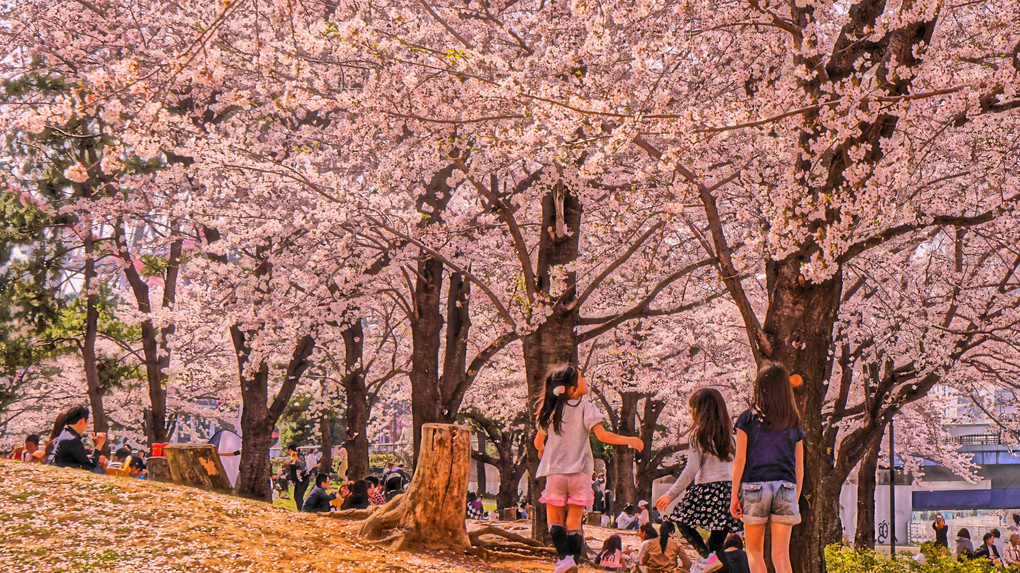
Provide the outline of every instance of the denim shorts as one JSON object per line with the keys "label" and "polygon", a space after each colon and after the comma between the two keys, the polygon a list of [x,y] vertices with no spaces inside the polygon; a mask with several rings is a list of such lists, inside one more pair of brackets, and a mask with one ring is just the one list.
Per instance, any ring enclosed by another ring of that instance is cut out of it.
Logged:
{"label": "denim shorts", "polygon": [[770,519],[775,523],[794,525],[800,523],[801,519],[797,493],[796,484],[783,481],[742,483],[739,491],[744,525],[765,525]]}

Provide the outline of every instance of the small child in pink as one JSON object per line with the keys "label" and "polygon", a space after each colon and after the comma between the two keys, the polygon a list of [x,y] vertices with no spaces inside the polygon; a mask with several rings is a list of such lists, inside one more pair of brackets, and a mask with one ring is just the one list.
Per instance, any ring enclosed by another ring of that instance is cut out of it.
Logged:
{"label": "small child in pink", "polygon": [[591,474],[594,468],[594,460],[588,435],[593,431],[598,439],[608,444],[631,446],[640,452],[645,445],[640,438],[620,436],[604,429],[602,415],[594,403],[584,398],[587,391],[587,384],[579,369],[571,364],[552,368],[547,376],[545,396],[537,417],[538,431],[534,442],[541,458],[536,477],[546,477],[546,486],[540,501],[546,505],[550,534],[559,558],[555,573],[572,573],[577,571],[577,563],[584,546],[582,523],[584,508],[594,503]]}

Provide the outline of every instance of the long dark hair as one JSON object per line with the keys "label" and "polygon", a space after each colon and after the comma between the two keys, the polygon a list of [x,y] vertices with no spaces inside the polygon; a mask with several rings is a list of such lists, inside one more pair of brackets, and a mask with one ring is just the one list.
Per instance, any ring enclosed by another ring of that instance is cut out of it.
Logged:
{"label": "long dark hair", "polygon": [[689,400],[689,406],[694,415],[694,421],[691,430],[692,443],[700,453],[709,453],[724,461],[729,461],[733,458],[734,450],[731,419],[724,399],[718,390],[710,388],[703,388],[693,393]]}
{"label": "long dark hair", "polygon": [[618,551],[622,551],[622,540],[619,534],[614,534],[606,539],[602,547],[600,554],[604,556],[612,554]]}
{"label": "long dark hair", "polygon": [[754,384],[753,406],[756,411],[764,420],[766,427],[771,430],[782,430],[800,427],[801,420],[794,396],[788,373],[783,367],[777,364],[773,364],[765,367],[760,370]]}
{"label": "long dark hair", "polygon": [[665,520],[660,527],[659,536],[659,542],[662,553],[665,554],[668,543],[672,533],[676,530],[672,522]]}
{"label": "long dark hair", "polygon": [[45,449],[45,458],[48,458],[51,452],[56,439],[63,430],[68,414],[77,409],[77,407],[72,407],[67,410],[60,412],[55,419]]}
{"label": "long dark hair", "polygon": [[571,389],[577,386],[580,373],[578,369],[572,365],[566,364],[552,367],[546,377],[544,398],[537,415],[537,424],[539,428],[547,428],[551,425],[553,430],[559,435],[561,431],[563,410],[567,400],[567,395]]}
{"label": "long dark hair", "polygon": [[643,534],[643,538],[645,541],[658,538],[659,534],[655,528],[651,523],[647,523],[640,527],[641,534]]}

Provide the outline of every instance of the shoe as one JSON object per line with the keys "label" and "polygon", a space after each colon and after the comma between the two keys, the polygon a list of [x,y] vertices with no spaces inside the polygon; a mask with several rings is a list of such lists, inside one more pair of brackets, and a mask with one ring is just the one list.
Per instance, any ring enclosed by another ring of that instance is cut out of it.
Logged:
{"label": "shoe", "polygon": [[562,560],[558,562],[557,567],[555,568],[553,573],[577,573],[578,568],[574,559],[573,556],[568,556]]}
{"label": "shoe", "polygon": [[699,558],[692,568],[690,569],[690,573],[709,573],[722,568],[723,564],[714,552],[707,558]]}

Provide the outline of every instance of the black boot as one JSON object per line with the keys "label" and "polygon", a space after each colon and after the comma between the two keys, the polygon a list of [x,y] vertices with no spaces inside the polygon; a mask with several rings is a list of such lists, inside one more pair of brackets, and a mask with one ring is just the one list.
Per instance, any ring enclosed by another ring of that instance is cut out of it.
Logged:
{"label": "black boot", "polygon": [[566,529],[563,525],[558,524],[550,526],[550,535],[555,549],[560,560],[564,559],[568,555],[570,554],[568,543],[568,537]]}
{"label": "black boot", "polygon": [[574,556],[575,563],[579,563],[583,552],[585,543],[583,533],[581,530],[573,530],[567,533],[567,538],[568,554]]}

